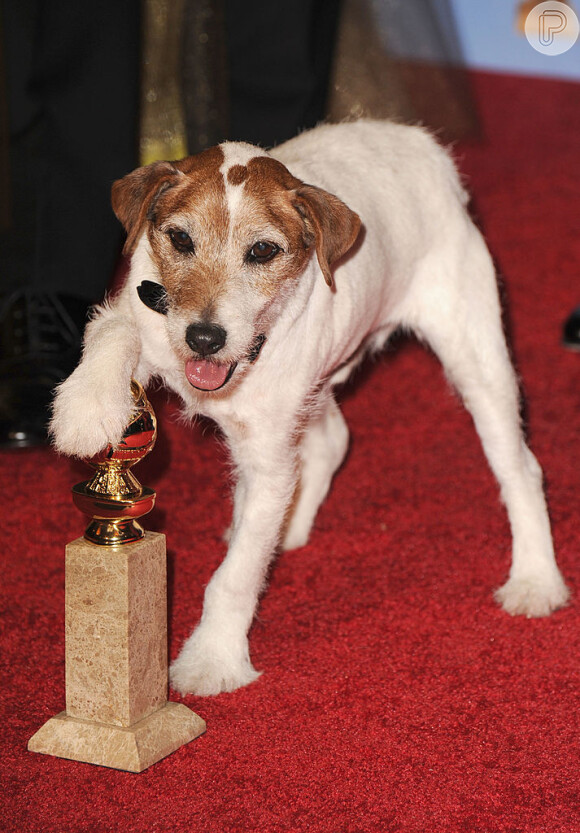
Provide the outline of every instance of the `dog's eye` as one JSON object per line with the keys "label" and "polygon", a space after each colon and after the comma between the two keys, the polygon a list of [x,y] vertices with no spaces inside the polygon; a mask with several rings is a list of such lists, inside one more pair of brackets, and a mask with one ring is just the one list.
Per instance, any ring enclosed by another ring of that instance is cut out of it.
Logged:
{"label": "dog's eye", "polygon": [[181,253],[194,253],[194,244],[187,232],[177,229],[170,229],[168,234],[172,244],[177,251]]}
{"label": "dog's eye", "polygon": [[249,251],[247,257],[247,261],[254,263],[264,263],[270,260],[280,251],[280,247],[273,243],[264,241],[257,241]]}

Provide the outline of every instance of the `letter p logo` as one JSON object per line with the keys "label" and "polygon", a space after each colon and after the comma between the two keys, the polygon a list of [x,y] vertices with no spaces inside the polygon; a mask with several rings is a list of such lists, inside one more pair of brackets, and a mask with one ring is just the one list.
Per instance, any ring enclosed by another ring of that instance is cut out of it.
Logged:
{"label": "letter p logo", "polygon": [[538,32],[540,45],[547,47],[551,46],[554,42],[555,35],[565,30],[567,25],[567,18],[565,14],[557,10],[549,10],[541,13],[539,19],[539,28]]}
{"label": "letter p logo", "polygon": [[534,49],[540,53],[553,56],[564,53],[572,47],[578,38],[580,31],[580,26],[578,18],[572,8],[556,0],[547,0],[536,5],[527,16],[525,23],[525,32],[527,40]]}

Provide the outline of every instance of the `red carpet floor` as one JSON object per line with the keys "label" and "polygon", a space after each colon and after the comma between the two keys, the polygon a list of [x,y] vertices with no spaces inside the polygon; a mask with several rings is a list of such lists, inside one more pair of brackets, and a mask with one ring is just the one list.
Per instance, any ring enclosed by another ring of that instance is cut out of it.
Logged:
{"label": "red carpet floor", "polygon": [[[249,688],[215,698],[184,700],[208,721],[207,734],[138,776],[29,753],[25,744],[41,724],[64,707],[63,547],[82,532],[82,519],[70,503],[70,485],[86,477],[86,469],[43,449],[1,454],[2,532],[2,729],[0,829],[20,833],[189,832],[204,833],[301,831],[407,833],[577,833],[580,829],[580,682],[579,531],[580,357],[559,347],[561,323],[580,298],[580,153],[580,85],[480,74],[472,82],[484,129],[483,140],[455,148],[481,221],[503,277],[514,352],[528,398],[527,416],[532,446],[544,465],[559,562],[576,597],[568,608],[545,620],[511,619],[495,606],[491,593],[506,577],[509,552],[508,525],[469,418],[451,393],[434,358],[413,343],[399,343],[344,393],[343,407],[352,431],[352,452],[322,510],[309,545],[278,559],[251,638],[254,662],[265,674]],[[149,527],[167,532],[171,583],[170,650],[173,657],[199,615],[203,588],[225,552],[220,537],[230,513],[227,457],[209,425],[188,429],[176,422],[174,402],[152,395],[162,427],[158,448],[136,473],[159,494]]]}

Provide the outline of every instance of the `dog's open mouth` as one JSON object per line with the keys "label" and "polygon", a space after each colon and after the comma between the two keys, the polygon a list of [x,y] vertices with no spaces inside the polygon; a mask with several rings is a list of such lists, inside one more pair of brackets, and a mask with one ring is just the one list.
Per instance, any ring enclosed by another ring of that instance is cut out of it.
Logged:
{"label": "dog's open mouth", "polygon": [[[204,391],[216,391],[225,386],[232,376],[238,365],[238,361],[228,364],[222,364],[199,358],[191,358],[185,362],[185,374],[189,382],[194,388]],[[246,359],[252,365],[258,358],[266,339],[265,334],[260,334],[256,336]]]}
{"label": "dog's open mouth", "polygon": [[216,391],[223,387],[229,380],[233,374],[237,365],[237,361],[230,364],[219,364],[206,360],[193,358],[186,361],[185,368],[185,374],[190,384],[195,388],[204,391]]}

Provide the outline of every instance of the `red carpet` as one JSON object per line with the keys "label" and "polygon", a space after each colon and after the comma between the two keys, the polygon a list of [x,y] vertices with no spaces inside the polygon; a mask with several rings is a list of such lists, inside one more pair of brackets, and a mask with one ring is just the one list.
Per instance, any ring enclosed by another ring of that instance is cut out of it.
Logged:
{"label": "red carpet", "polygon": [[[511,619],[494,605],[491,591],[505,579],[509,553],[508,525],[469,418],[451,394],[434,359],[413,343],[400,343],[345,392],[343,406],[352,431],[352,450],[323,509],[309,545],[278,559],[251,638],[254,664],[265,673],[254,685],[229,695],[184,701],[207,720],[207,734],[139,776],[28,753],[25,744],[40,725],[64,707],[63,547],[82,532],[82,519],[71,504],[70,487],[88,472],[45,449],[0,454],[3,505],[2,730],[0,829],[21,833],[188,832],[463,833],[577,833],[580,829],[579,761],[580,664],[578,458],[580,439],[580,357],[559,347],[561,322],[580,299],[580,153],[580,84],[483,75],[472,78],[484,129],[483,141],[455,148],[504,281],[514,352],[529,401],[527,416],[532,445],[545,469],[558,558],[575,596],[571,606],[546,620]],[[210,425],[187,429],[176,422],[174,403],[153,394],[162,429],[158,448],[136,473],[159,494],[149,527],[167,532],[171,576],[170,649],[173,657],[199,615],[203,588],[225,551],[220,538],[230,512],[227,460]]]}

